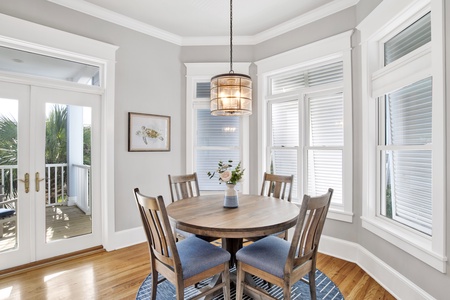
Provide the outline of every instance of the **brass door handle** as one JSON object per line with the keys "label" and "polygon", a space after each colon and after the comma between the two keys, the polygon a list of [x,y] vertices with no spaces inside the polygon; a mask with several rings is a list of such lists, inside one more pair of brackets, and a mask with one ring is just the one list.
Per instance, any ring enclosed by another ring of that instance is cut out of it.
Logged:
{"label": "brass door handle", "polygon": [[29,173],[25,173],[24,178],[25,179],[19,179],[19,181],[24,182],[25,186],[25,193],[29,193]]}
{"label": "brass door handle", "polygon": [[40,179],[39,172],[36,172],[35,175],[35,188],[36,192],[39,192],[40,190],[40,181],[42,181],[46,178]]}

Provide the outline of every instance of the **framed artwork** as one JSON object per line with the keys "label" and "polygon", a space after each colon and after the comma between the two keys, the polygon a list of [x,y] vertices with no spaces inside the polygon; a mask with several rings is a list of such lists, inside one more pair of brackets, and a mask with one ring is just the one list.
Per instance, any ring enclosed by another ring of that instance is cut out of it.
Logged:
{"label": "framed artwork", "polygon": [[166,116],[149,114],[129,112],[128,117],[128,151],[131,152],[160,151],[170,151],[170,116]]}

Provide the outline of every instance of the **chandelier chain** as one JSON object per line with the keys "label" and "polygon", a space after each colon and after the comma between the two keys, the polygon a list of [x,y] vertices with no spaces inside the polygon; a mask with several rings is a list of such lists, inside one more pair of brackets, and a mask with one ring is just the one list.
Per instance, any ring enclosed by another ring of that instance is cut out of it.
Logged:
{"label": "chandelier chain", "polygon": [[232,0],[230,0],[230,72],[228,73],[234,73],[233,68],[233,35],[232,22],[233,18],[232,7]]}

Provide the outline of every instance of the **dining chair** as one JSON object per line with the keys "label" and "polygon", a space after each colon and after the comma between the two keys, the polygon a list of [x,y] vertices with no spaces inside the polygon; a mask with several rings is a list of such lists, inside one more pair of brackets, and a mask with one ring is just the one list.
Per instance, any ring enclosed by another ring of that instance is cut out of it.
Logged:
{"label": "dining chair", "polygon": [[195,197],[200,195],[200,191],[198,182],[198,178],[196,172],[191,174],[181,175],[168,175],[172,202],[186,198]]}
{"label": "dining chair", "polygon": [[[260,195],[264,196],[268,196],[272,197],[277,198],[291,202],[292,192],[293,187],[294,175],[289,175],[291,176],[273,174],[265,172],[263,178],[263,182]],[[288,241],[288,230],[273,235],[275,235]],[[260,239],[264,237],[252,237],[246,239],[250,241],[255,241]]]}
{"label": "dining chair", "polygon": [[159,273],[176,287],[176,299],[180,300],[184,298],[184,289],[198,282],[217,275],[222,275],[222,282],[213,287],[209,287],[202,291],[191,299],[199,299],[223,288],[224,299],[230,299],[230,286],[229,267],[230,253],[203,240],[193,236],[176,243],[174,237],[171,233],[171,229],[164,201],[162,196],[154,197],[146,196],[140,193],[138,188],[134,188],[134,193],[147,238],[150,256],[152,281],[151,300],[156,299]]}
{"label": "dining chair", "polygon": [[294,175],[289,175],[291,176],[273,174],[265,172],[264,174],[262,187],[261,190],[261,195],[269,196],[277,198],[291,202],[292,192],[293,187]]}
{"label": "dining chair", "polygon": [[[291,288],[297,281],[301,280],[306,281],[309,285],[311,299],[316,299],[316,287],[315,282],[316,260],[319,243],[333,193],[333,189],[329,188],[327,193],[321,196],[313,197],[306,195],[304,197],[291,242],[272,236],[268,236],[241,249],[236,253],[237,265],[237,278],[236,299],[241,300],[244,287],[258,294],[273,299],[277,299],[269,295],[267,291],[261,288],[251,286],[244,281],[246,274],[257,276],[266,281],[276,285],[282,287],[284,299],[287,300],[291,298]],[[307,273],[309,276],[308,280],[303,278]]]}
{"label": "dining chair", "polygon": [[[193,197],[200,196],[200,191],[198,181],[197,173],[195,172],[191,174],[181,175],[168,175],[172,202],[183,199]],[[194,235],[194,234],[174,228],[174,233],[177,240],[184,239]],[[200,238],[209,242],[211,242],[219,238],[214,237],[202,236],[196,235]]]}

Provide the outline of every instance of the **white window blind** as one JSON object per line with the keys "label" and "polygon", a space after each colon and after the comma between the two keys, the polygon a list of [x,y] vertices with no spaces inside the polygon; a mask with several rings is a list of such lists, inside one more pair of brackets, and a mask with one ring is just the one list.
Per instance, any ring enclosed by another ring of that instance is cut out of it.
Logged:
{"label": "white window blind", "polygon": [[277,102],[271,104],[271,108],[272,132],[271,130],[272,141],[271,156],[270,173],[289,176],[294,174],[294,180],[292,196],[293,198],[297,198],[297,160],[298,160],[297,156],[299,141],[299,104],[297,100],[293,101]]}
{"label": "white window blind", "polygon": [[428,149],[432,142],[432,78],[427,78],[392,93],[386,95],[385,112],[385,144],[395,149],[384,149],[387,147],[380,147],[382,157],[386,158],[385,169],[386,210],[381,212],[384,215],[427,234],[431,234],[432,226],[432,152]]}
{"label": "white window blind", "polygon": [[300,89],[302,88],[320,85],[340,81],[343,79],[343,63],[341,61],[306,69],[296,69],[273,76],[269,78],[271,86],[271,94],[274,95]]}
{"label": "white window blind", "polygon": [[431,13],[428,13],[392,38],[384,44],[384,50],[385,66],[393,62],[407,54],[424,45],[431,41]]}
{"label": "white window blind", "polygon": [[[325,193],[329,187],[334,189],[333,201],[334,205],[342,205],[342,184],[344,136],[343,123],[344,105],[342,89],[320,91],[320,86],[343,80],[343,61],[316,66],[308,69],[295,70],[272,76],[269,81],[273,94],[287,92],[297,89],[301,92],[308,90],[304,88],[314,86],[319,92],[306,95],[305,102],[298,100],[277,100],[269,101],[270,123],[270,172],[283,175],[294,175],[294,199],[300,197],[304,194],[317,195]],[[300,139],[305,135],[310,139],[305,142]],[[305,120],[300,119],[301,115],[305,115]],[[304,170],[299,172],[299,164]]]}
{"label": "white window blind", "polygon": [[200,190],[223,190],[219,183],[218,177],[211,179],[207,176],[207,172],[212,172],[216,170],[219,161],[223,161],[234,160],[233,168],[240,160],[240,121],[239,117],[223,117],[211,115],[209,109],[196,109],[197,130],[196,153],[196,171],[198,175]]}
{"label": "white window blind", "polygon": [[196,85],[196,94],[195,98],[199,99],[206,98],[210,99],[210,82],[197,82]]}
{"label": "white window blind", "polygon": [[343,93],[326,95],[309,95],[307,99],[309,110],[309,144],[307,147],[307,158],[308,162],[307,173],[307,193],[314,195],[325,194],[329,187],[334,189],[333,199],[333,203],[338,204],[342,204],[342,154],[344,142],[343,125]]}

